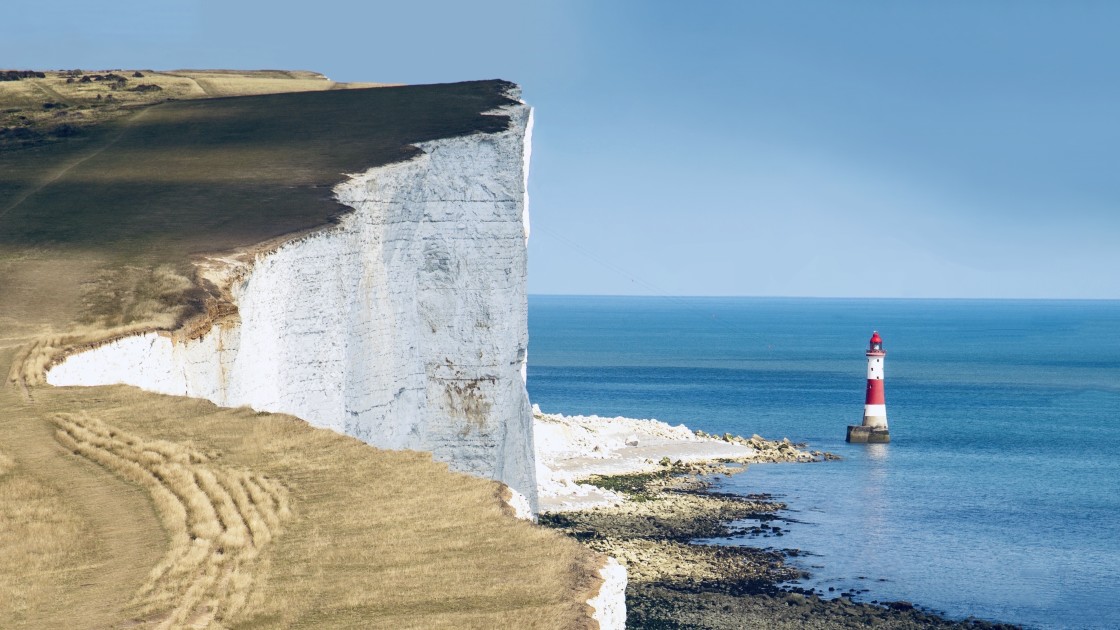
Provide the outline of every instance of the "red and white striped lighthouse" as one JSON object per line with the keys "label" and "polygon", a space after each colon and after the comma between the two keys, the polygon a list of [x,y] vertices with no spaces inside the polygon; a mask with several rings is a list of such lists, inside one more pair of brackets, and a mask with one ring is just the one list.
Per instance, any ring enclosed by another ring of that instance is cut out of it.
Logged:
{"label": "red and white striped lighthouse", "polygon": [[847,441],[863,443],[889,443],[889,431],[887,421],[884,388],[884,363],[886,352],[883,348],[882,340],[877,331],[873,331],[866,354],[867,360],[867,381],[864,414],[862,425],[848,427]]}

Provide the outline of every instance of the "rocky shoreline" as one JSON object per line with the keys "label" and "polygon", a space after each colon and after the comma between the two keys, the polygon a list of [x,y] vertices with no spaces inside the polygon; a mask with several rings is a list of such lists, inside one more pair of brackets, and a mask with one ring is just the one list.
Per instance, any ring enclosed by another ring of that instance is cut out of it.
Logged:
{"label": "rocky shoreline", "polygon": [[[1018,627],[979,620],[950,621],[907,602],[853,602],[851,592],[833,597],[789,584],[806,575],[786,561],[798,551],[701,544],[693,541],[716,538],[781,536],[784,530],[773,524],[786,506],[767,495],[738,496],[718,492],[715,478],[743,471],[747,466],[730,462],[690,463],[661,461],[659,470],[619,475],[592,475],[579,481],[625,497],[621,503],[541,514],[540,522],[569,534],[595,550],[613,556],[628,569],[627,628],[740,628],[744,627],[787,628],[959,628],[1000,630]],[[748,439],[725,436],[729,442],[749,443],[757,452],[757,461],[820,461],[826,454],[804,452],[786,442],[767,441],[757,436]]]}
{"label": "rocky shoreline", "polygon": [[667,466],[703,465],[713,462],[757,463],[762,462],[807,462],[824,460],[834,456],[819,451],[807,452],[788,440],[770,441],[756,435],[748,439],[728,434],[719,436],[691,430],[683,425],[672,426],[656,420],[642,420],[622,417],[570,416],[543,413],[535,405],[533,410],[538,489],[541,512],[579,511],[598,506],[618,505],[626,500],[626,495],[611,489],[610,484],[590,484],[583,481],[592,476],[614,476],[619,479],[635,474],[664,473]]}

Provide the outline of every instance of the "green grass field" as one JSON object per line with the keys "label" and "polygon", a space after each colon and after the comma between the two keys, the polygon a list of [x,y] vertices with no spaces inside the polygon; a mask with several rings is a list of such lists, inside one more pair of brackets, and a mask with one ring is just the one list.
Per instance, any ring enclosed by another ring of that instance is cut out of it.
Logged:
{"label": "green grass field", "polygon": [[[432,86],[332,89],[312,74],[199,72],[152,77],[196,100],[160,101],[145,93],[103,112],[69,136],[0,144],[0,366],[11,366],[0,396],[0,626],[21,628],[206,627],[253,628],[590,627],[586,601],[598,587],[598,558],[570,539],[510,516],[497,483],[448,472],[424,453],[386,452],[287,416],[217,408],[208,402],[150,394],[130,387],[52,388],[34,378],[57,351],[128,330],[176,327],[213,304],[215,289],[197,284],[190,265],[191,255],[241,248],[322,226],[343,212],[330,191],[345,175],[412,156],[412,142],[506,128],[506,118],[484,113],[509,102],[506,82],[488,81]],[[50,93],[28,81],[0,90],[0,111],[30,107]],[[96,87],[55,77],[39,80],[78,107]],[[255,95],[205,98],[242,91]]]}

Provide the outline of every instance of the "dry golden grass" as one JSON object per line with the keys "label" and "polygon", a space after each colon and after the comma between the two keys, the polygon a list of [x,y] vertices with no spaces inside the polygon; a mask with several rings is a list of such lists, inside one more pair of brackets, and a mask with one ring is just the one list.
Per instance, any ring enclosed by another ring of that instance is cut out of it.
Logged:
{"label": "dry golden grass", "polygon": [[[50,442],[63,459],[96,461],[133,486],[143,486],[149,498],[146,509],[157,513],[165,531],[161,553],[146,566],[130,566],[99,598],[116,601],[108,619],[145,626],[184,627],[195,624],[239,628],[523,628],[588,628],[590,610],[583,602],[595,593],[599,560],[578,543],[533,524],[511,518],[500,498],[503,485],[451,472],[422,453],[380,451],[351,438],[309,426],[299,419],[241,409],[220,409],[207,402],[145,393],[130,387],[32,388],[34,402],[11,403],[21,398],[13,386],[0,388],[0,402],[15,413],[0,420],[0,443],[7,452],[30,448],[32,441]],[[19,569],[28,601],[46,602],[56,590],[53,572]],[[77,601],[66,612],[52,612],[56,627],[107,627]],[[84,583],[97,582],[104,565],[75,577]],[[46,426],[32,435],[9,431],[16,426]],[[94,528],[89,536],[101,542],[114,532]],[[11,605],[0,599],[0,619],[9,618]],[[26,616],[41,619],[45,611],[29,605]],[[135,515],[117,512],[112,517],[124,523]],[[67,474],[85,474],[93,466],[83,466]]]}
{"label": "dry golden grass", "polygon": [[179,328],[184,322],[187,308],[182,298],[196,286],[194,282],[167,264],[148,269],[132,266],[101,269],[81,286],[81,310],[76,322],[66,327],[63,334],[42,333],[27,336],[17,351],[9,369],[8,381],[22,388],[44,384],[46,371],[67,354],[135,333],[154,330],[171,331]]}
{"label": "dry golden grass", "polygon": [[65,599],[64,580],[58,579],[41,583],[30,583],[23,578],[26,573],[59,576],[83,564],[85,560],[83,550],[95,544],[88,525],[63,499],[57,491],[28,474],[12,457],[0,451],[0,566],[7,568],[19,567],[20,571],[0,570],[0,618],[6,620],[3,625],[21,625],[32,621],[35,611]]}
{"label": "dry golden grass", "polygon": [[[0,450],[4,451],[0,474],[0,627],[11,628],[109,627],[127,616],[131,594],[142,586],[148,569],[158,561],[166,538],[150,508],[150,500],[101,468],[70,455],[57,444],[50,428],[15,388],[0,386]],[[11,348],[0,350],[0,363],[11,359]]]}
{"label": "dry golden grass", "polygon": [[[17,546],[9,546],[0,559],[0,584],[19,589],[0,599],[0,626],[88,628],[202,624],[240,628],[420,628],[503,627],[578,628],[590,625],[586,601],[596,590],[599,559],[570,539],[509,517],[499,484],[449,472],[426,454],[382,451],[291,417],[218,408],[207,402],[146,393],[130,387],[56,388],[16,381],[0,387],[0,448],[9,456],[2,465],[35,487],[11,498],[46,515],[35,562]],[[73,342],[83,325],[91,336],[107,332],[95,323],[121,323],[126,319],[91,318],[83,298],[56,300],[44,291],[39,318],[23,317],[32,288],[8,285],[14,289],[0,293],[0,312],[22,315],[0,319],[0,365],[23,366],[38,347],[53,352]],[[252,493],[219,492],[237,474],[243,479],[266,478],[287,489],[289,514],[278,537],[266,516],[252,517]],[[22,281],[53,288],[95,286],[104,267],[81,269],[36,264],[20,266]],[[264,546],[220,528],[249,513],[243,532],[268,529],[271,541]],[[28,519],[0,510],[0,530],[17,539],[28,538]],[[164,478],[184,483],[178,492],[137,474],[145,467],[178,467]],[[122,291],[114,313],[146,301]],[[81,447],[59,445],[58,430]],[[219,543],[241,552],[223,550],[221,564],[215,551]],[[138,285],[151,285],[140,273]]]}
{"label": "dry golden grass", "polygon": [[172,540],[164,560],[152,570],[148,581],[136,597],[143,613],[150,621],[154,615],[163,616],[158,627],[203,626],[215,623],[226,625],[245,609],[260,571],[257,563],[260,553],[280,531],[281,521],[290,515],[287,490],[274,481],[249,471],[215,464],[209,456],[178,443],[161,440],[145,440],[107,425],[87,413],[55,415],[56,437],[65,447],[148,489]]}
{"label": "dry golden grass", "polygon": [[334,89],[349,89],[367,87],[382,87],[390,84],[370,83],[337,83],[315,73],[280,72],[184,71],[180,76],[189,76],[209,96],[230,96],[254,94],[266,94],[303,91],[314,91]]}
{"label": "dry golden grass", "polygon": [[[141,77],[134,76],[135,70],[86,70],[84,74],[94,76],[116,75],[125,78],[123,85],[112,81],[81,82],[81,77],[57,71],[46,72],[46,77],[0,82],[0,127],[17,127],[51,128],[64,124],[79,126],[108,121],[130,113],[136,108],[173,99],[180,100],[232,96],[377,87],[389,84],[369,83],[339,83],[313,72],[208,70],[182,70],[162,72],[140,70]],[[137,90],[137,86],[155,86],[160,89]]]}
{"label": "dry golden grass", "polygon": [[17,112],[7,110],[18,108],[23,109],[40,109],[45,96],[42,90],[38,89],[35,82],[26,81],[0,82],[0,101],[3,105],[6,114],[13,114]]}

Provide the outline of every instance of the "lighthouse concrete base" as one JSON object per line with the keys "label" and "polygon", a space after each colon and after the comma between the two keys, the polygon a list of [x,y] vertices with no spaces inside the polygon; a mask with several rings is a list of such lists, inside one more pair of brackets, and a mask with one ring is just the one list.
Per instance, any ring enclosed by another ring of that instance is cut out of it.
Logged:
{"label": "lighthouse concrete base", "polygon": [[889,429],[885,427],[874,427],[858,425],[848,425],[847,431],[846,441],[850,443],[890,443]]}

